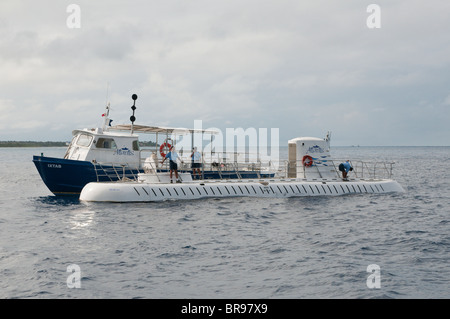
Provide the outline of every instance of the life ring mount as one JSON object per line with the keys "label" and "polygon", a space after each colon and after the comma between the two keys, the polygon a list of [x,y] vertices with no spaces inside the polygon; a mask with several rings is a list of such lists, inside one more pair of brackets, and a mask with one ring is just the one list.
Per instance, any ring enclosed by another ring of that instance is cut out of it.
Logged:
{"label": "life ring mount", "polygon": [[302,159],[302,162],[303,166],[308,167],[312,166],[313,162],[313,158],[309,155],[305,155]]}
{"label": "life ring mount", "polygon": [[165,158],[166,154],[165,152],[164,154],[164,148],[167,147],[169,151],[170,151],[170,150],[172,146],[170,143],[166,142],[165,141],[162,145],[161,143],[160,150],[160,156],[161,154],[162,158]]}

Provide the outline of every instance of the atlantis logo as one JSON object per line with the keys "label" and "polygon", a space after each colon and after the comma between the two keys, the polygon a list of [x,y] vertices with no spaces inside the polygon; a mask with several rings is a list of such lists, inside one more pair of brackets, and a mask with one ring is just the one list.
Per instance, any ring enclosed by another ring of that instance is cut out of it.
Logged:
{"label": "atlantis logo", "polygon": [[322,148],[317,145],[313,145],[315,146],[309,147],[307,152],[310,153],[323,153],[325,152],[323,148]]}
{"label": "atlantis logo", "polygon": [[134,152],[129,149],[125,147],[120,149],[119,149],[114,152],[114,155],[118,155],[133,156],[134,154]]}

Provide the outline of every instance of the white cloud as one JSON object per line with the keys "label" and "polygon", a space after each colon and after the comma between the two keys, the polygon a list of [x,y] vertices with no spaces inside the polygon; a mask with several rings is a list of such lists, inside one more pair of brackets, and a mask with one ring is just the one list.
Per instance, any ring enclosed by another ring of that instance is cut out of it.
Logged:
{"label": "white cloud", "polygon": [[[187,127],[196,119],[203,119],[207,127],[279,127],[281,141],[303,134],[321,136],[328,130],[333,130],[333,140],[353,138],[352,144],[415,144],[416,125],[427,126],[426,135],[435,144],[448,144],[441,127],[443,119],[448,119],[450,111],[442,105],[449,105],[450,45],[448,41],[450,3],[446,0],[421,1],[417,0],[380,1],[382,29],[371,30],[366,27],[367,5],[358,0],[344,1],[319,0],[315,1],[208,0],[128,1],[78,1],[81,11],[81,29],[69,29],[66,25],[68,3],[50,0],[36,1],[0,2],[0,107],[2,111],[2,139],[65,139],[72,129],[101,123],[97,116],[102,113],[106,97],[106,84],[110,82],[110,97],[115,123],[126,122],[130,116],[131,94],[139,94],[137,116],[140,123]],[[28,129],[20,132],[7,124],[20,115]],[[381,125],[386,135],[372,133]],[[421,101],[427,101],[428,108],[419,107]],[[389,112],[388,120],[380,110]]]}

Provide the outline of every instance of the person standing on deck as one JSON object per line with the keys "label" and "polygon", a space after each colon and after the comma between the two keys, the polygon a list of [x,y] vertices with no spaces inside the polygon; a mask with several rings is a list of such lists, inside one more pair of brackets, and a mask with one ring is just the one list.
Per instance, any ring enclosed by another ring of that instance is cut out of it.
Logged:
{"label": "person standing on deck", "polygon": [[194,179],[197,173],[197,179],[201,179],[201,172],[200,170],[202,166],[201,160],[201,156],[200,152],[197,151],[197,147],[194,147],[191,156],[192,160],[192,164],[191,166],[193,170],[193,175]]}
{"label": "person standing on deck", "polygon": [[[173,172],[175,173],[176,181],[177,183],[181,183],[181,180],[179,179],[178,170],[177,160],[179,159],[178,153],[175,150],[174,146],[172,146],[161,163],[162,165],[166,159],[169,159],[170,181],[172,183],[173,183],[172,176],[173,176]],[[183,162],[181,159],[180,157],[180,161]]]}

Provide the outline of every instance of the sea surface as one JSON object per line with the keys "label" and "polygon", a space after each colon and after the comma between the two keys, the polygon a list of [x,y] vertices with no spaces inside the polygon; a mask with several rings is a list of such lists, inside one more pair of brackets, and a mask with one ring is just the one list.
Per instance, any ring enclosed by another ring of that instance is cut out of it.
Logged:
{"label": "sea surface", "polygon": [[[127,298],[171,299],[176,298],[278,299],[397,298],[441,299],[450,297],[450,147],[334,147],[331,155],[337,158],[395,160],[394,177],[405,189],[405,193],[387,194],[366,194],[326,197],[269,199],[237,198],[118,204],[107,203],[85,204],[76,199],[55,197],[46,188],[32,162],[32,155],[63,156],[65,148],[0,148],[0,298]],[[379,272],[367,272],[369,265],[378,265]],[[287,157],[287,148],[280,153]]]}

